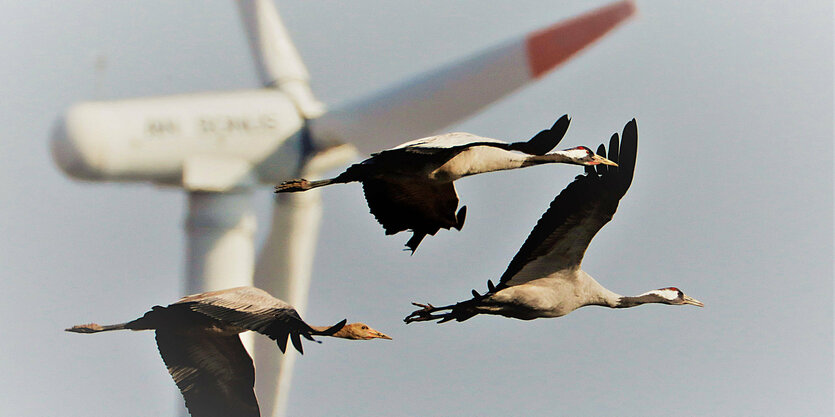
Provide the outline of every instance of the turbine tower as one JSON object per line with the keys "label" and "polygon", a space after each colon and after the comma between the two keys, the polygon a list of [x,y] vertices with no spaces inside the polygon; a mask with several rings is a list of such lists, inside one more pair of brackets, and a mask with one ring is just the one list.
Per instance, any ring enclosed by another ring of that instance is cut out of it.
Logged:
{"label": "turbine tower", "polygon": [[[251,204],[253,189],[262,184],[272,185],[294,177],[313,178],[356,159],[358,150],[364,154],[430,134],[469,116],[553,69],[618,25],[635,12],[632,1],[620,1],[517,38],[330,111],[315,98],[310,87],[308,73],[271,0],[241,0],[237,2],[264,88],[259,89],[78,103],[70,107],[55,125],[50,145],[56,163],[66,174],[82,180],[146,182],[183,188],[189,194],[186,221],[187,246],[185,292],[192,293],[253,284],[294,305],[303,316],[306,307],[315,244],[322,210],[318,190],[276,196],[270,233],[257,261],[254,240],[256,225]],[[271,341],[246,341],[258,368],[256,390],[263,415],[282,416],[285,411],[295,353],[280,354]]]}

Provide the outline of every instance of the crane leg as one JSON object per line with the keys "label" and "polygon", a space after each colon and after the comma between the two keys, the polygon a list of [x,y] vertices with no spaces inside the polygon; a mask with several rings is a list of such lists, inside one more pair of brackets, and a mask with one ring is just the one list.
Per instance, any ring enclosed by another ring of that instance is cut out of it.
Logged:
{"label": "crane leg", "polygon": [[[421,307],[421,309],[416,310],[407,316],[404,320],[405,323],[424,321],[441,320],[439,323],[448,321],[454,318],[451,311],[454,305],[450,305],[441,307],[436,307],[431,304],[422,304],[413,302],[413,306]],[[438,314],[431,314],[442,310],[450,310],[449,312]]]}

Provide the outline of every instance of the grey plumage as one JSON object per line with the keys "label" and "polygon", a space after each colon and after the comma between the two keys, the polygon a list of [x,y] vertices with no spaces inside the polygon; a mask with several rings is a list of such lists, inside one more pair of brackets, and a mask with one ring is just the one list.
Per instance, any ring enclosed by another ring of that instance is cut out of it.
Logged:
{"label": "grey plumage", "polygon": [[[556,197],[531,232],[500,278],[498,286],[488,280],[488,291],[481,295],[473,289],[473,298],[453,305],[438,307],[428,304],[412,303],[420,308],[405,318],[405,322],[438,320],[442,323],[451,320],[464,321],[478,314],[493,314],[525,320],[547,317],[559,317],[585,305],[597,305],[615,308],[629,307],[649,302],[703,305],[672,287],[651,291],[636,297],[623,297],[605,288],[580,268],[584,254],[591,240],[602,227],[612,219],[620,200],[628,189],[633,179],[638,140],[637,125],[634,119],[624,126],[622,142],[615,133],[610,140],[608,156],[617,166],[598,165],[586,167],[585,174],[579,176]],[[596,154],[606,158],[606,148],[601,144]]]}
{"label": "grey plumage", "polygon": [[[565,114],[549,129],[543,130],[527,141],[508,143],[498,140],[461,132],[451,133],[419,139],[373,154],[367,159],[351,166],[335,178],[316,181],[301,179],[284,182],[276,187],[276,192],[295,192],[337,183],[361,182],[369,210],[383,227],[387,235],[409,230],[413,233],[406,245],[413,253],[426,235],[433,235],[441,229],[462,229],[466,214],[466,206],[458,207],[459,200],[453,184],[455,180],[463,176],[505,169],[512,169],[534,164],[528,161],[535,156],[543,156],[556,147],[566,133],[570,120]],[[535,163],[567,162],[575,163],[554,153]]]}
{"label": "grey plumage", "polygon": [[155,306],[143,316],[130,322],[103,326],[93,323],[75,326],[65,330],[77,333],[95,333],[114,330],[155,330],[158,349],[171,375],[181,392],[190,413],[193,417],[260,416],[253,388],[255,379],[252,360],[240,340],[239,333],[250,330],[263,334],[275,340],[281,351],[285,353],[288,337],[299,352],[303,353],[301,337],[314,341],[313,336],[329,336],[360,340],[389,337],[361,323],[346,324],[346,319],[330,327],[313,327],[304,322],[292,306],[259,289],[251,287],[240,287],[186,296],[166,307]]}

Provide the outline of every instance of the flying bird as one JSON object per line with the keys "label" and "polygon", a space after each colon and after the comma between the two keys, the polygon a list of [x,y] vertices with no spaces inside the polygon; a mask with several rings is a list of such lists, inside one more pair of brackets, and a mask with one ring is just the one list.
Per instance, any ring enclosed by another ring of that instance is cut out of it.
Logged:
{"label": "flying bird", "polygon": [[299,353],[303,353],[301,337],[311,340],[317,335],[357,340],[367,340],[377,338],[392,339],[362,323],[346,324],[346,319],[333,326],[311,326],[305,323],[293,307],[262,290],[251,287],[239,287],[187,296],[166,307],[156,306],[142,317],[126,323],[111,325],[86,324],[73,326],[65,331],[80,333],[93,333],[115,330],[155,330],[158,349],[172,377],[183,395],[187,409],[193,417],[237,416],[259,417],[259,407],[253,390],[255,378],[253,363],[238,334],[248,330],[259,332],[276,341],[281,351],[285,353],[288,336]]}
{"label": "flying bird", "polygon": [[[609,143],[609,157],[617,166],[586,166],[584,175],[580,175],[553,200],[501,277],[497,286],[488,280],[488,290],[484,295],[472,290],[473,298],[456,304],[439,307],[428,304],[412,303],[421,309],[414,311],[403,320],[407,322],[437,320],[441,323],[453,320],[464,321],[478,314],[490,314],[525,320],[563,316],[583,306],[594,305],[616,308],[626,308],[648,303],[661,303],[673,305],[688,304],[703,307],[702,303],[686,295],[674,286],[650,291],[633,297],[619,295],[605,288],[580,268],[584,253],[595,234],[612,219],[620,200],[624,196],[632,181],[637,152],[638,132],[634,118],[624,127],[622,142],[615,133]],[[606,157],[606,148],[601,144],[596,153]]]}
{"label": "flying bird", "polygon": [[564,163],[589,166],[600,164],[614,165],[612,161],[594,154],[589,148],[581,146],[548,154],[562,140],[570,122],[568,115],[564,115],[549,129],[541,131],[528,141],[511,143],[462,132],[450,133],[414,140],[375,154],[363,161],[353,165],[334,178],[315,181],[299,179],[284,182],[276,187],[276,192],[296,192],[338,183],[361,182],[367,203],[371,212],[389,235],[408,230],[414,233],[405,245],[413,253],[426,235],[434,235],[440,228],[461,230],[466,214],[466,206],[458,208],[458,197],[453,182],[461,177],[495,171],[513,169],[548,163]]}

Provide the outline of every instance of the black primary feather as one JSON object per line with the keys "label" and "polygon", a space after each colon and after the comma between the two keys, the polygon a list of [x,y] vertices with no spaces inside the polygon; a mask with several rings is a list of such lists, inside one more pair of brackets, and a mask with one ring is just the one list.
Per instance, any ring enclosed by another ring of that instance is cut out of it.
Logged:
{"label": "black primary feather", "polygon": [[508,149],[522,152],[533,155],[544,155],[556,147],[562,139],[567,131],[570,123],[570,117],[566,114],[557,120],[551,128],[540,132],[526,142],[518,142],[510,144]]}
{"label": "black primary feather", "polygon": [[[565,233],[577,234],[576,226],[591,227],[591,234],[583,237],[588,241],[576,243],[573,249],[578,252],[580,261],[589,242],[600,228],[611,219],[619,203],[632,181],[637,151],[637,126],[634,118],[624,126],[622,141],[616,133],[610,139],[608,157],[612,161],[618,163],[618,167],[601,164],[585,167],[585,174],[576,177],[552,202],[549,208],[541,217],[501,277],[497,290],[505,289],[508,282],[530,262],[550,252],[555,245],[565,238]],[[606,157],[606,147],[602,143],[596,152],[600,155]],[[587,226],[583,226],[584,222],[589,222]]]}

